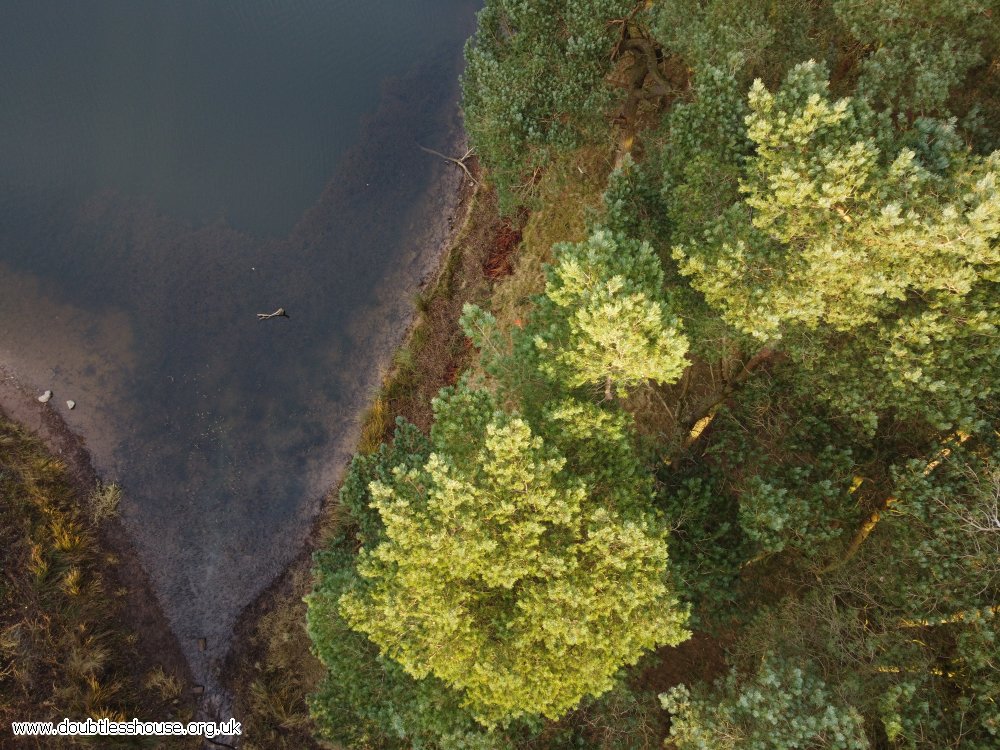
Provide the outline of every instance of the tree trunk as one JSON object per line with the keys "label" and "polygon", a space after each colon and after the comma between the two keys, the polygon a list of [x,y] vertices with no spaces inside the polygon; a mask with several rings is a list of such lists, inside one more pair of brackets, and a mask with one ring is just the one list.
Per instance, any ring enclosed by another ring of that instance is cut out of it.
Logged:
{"label": "tree trunk", "polygon": [[743,366],[740,372],[730,380],[725,382],[721,390],[706,407],[700,410],[700,415],[692,422],[682,446],[685,450],[695,443],[715,417],[720,407],[751,374],[764,363],[773,357],[778,352],[775,347],[769,345],[764,347],[752,356]]}

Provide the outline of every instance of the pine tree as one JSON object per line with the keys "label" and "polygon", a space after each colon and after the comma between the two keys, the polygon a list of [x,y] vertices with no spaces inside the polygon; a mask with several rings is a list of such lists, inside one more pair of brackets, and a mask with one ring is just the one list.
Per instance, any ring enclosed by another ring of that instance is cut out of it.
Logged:
{"label": "pine tree", "polygon": [[632,0],[489,0],[479,15],[476,35],[466,49],[467,68],[463,77],[463,108],[470,139],[491,169],[491,178],[498,184],[503,207],[510,208],[517,204],[517,186],[524,181],[523,172],[532,166],[546,163],[554,154],[576,146],[608,127],[604,115],[613,98],[613,89],[605,79],[611,68],[611,53],[617,33],[610,21],[623,18],[634,8]]}
{"label": "pine tree", "polygon": [[[812,726],[819,714],[813,701],[786,700],[786,690],[771,682],[775,695],[766,700],[758,694],[747,706],[747,694],[770,682],[771,660],[825,677],[826,702],[840,715],[858,716],[872,747],[881,734],[895,747],[930,748],[953,746],[981,750],[994,747],[1000,732],[1000,680],[995,662],[1000,622],[1000,522],[997,501],[1000,478],[996,440],[962,442],[960,435],[890,469],[891,488],[864,477],[884,494],[874,511],[857,520],[833,558],[808,589],[759,611],[755,622],[743,632],[730,657],[733,668],[724,685],[695,687],[693,702],[684,690],[667,699],[681,738],[722,737],[737,711],[744,734],[760,736],[781,726]],[[776,741],[770,747],[786,747]]]}
{"label": "pine tree", "polygon": [[[673,249],[682,271],[731,326],[762,342],[778,342],[793,359],[819,372],[828,364],[866,360],[855,379],[821,378],[815,389],[840,406],[857,406],[858,382],[876,375],[884,394],[874,409],[859,409],[859,416],[871,420],[877,408],[908,407],[945,428],[955,420],[970,427],[975,418],[975,402],[987,398],[994,388],[988,374],[999,360],[994,340],[1000,228],[1000,153],[984,158],[969,155],[948,122],[922,120],[900,134],[860,99],[830,99],[822,67],[811,62],[796,67],[775,95],[756,82],[749,95],[748,135],[756,147],[741,169],[741,199],[704,228],[703,234]],[[934,395],[933,410],[925,409],[905,392],[915,387]],[[845,357],[831,361],[827,353],[844,341]],[[967,391],[960,384],[972,381],[977,385]],[[946,370],[965,363],[965,371]],[[924,342],[937,342],[930,352]]]}
{"label": "pine tree", "polygon": [[687,340],[682,333],[679,319],[670,313],[663,292],[663,275],[661,263],[650,245],[612,234],[606,230],[597,230],[584,242],[554,246],[556,261],[547,271],[546,291],[533,318],[534,344],[540,351],[541,369],[552,378],[574,388],[595,384],[602,388],[607,400],[614,394],[625,396],[630,388],[649,380],[661,383],[675,383],[686,367]]}
{"label": "pine tree", "polygon": [[373,549],[384,540],[385,530],[378,512],[372,506],[371,484],[391,481],[394,469],[417,468],[425,463],[431,448],[427,438],[412,425],[400,419],[393,439],[369,455],[355,455],[338,497],[350,523],[326,543],[314,558],[314,586],[307,598],[307,627],[315,652],[328,672],[309,702],[310,714],[322,737],[350,748],[407,748],[414,746],[435,750],[510,750],[515,736],[486,732],[462,705],[461,695],[436,678],[414,679],[399,664],[380,655],[378,647],[348,625],[339,612],[339,601],[344,592],[358,585],[356,546]]}
{"label": "pine tree", "polygon": [[508,736],[485,731],[462,705],[461,695],[433,677],[417,680],[405,672],[399,664],[380,655],[378,648],[362,634],[351,629],[339,612],[339,601],[344,592],[357,584],[356,558],[350,538],[342,535],[328,541],[325,548],[315,556],[314,589],[307,598],[307,626],[315,652],[328,672],[309,702],[310,714],[322,737],[345,747],[378,749],[419,747],[435,750],[512,750],[515,745]]}
{"label": "pine tree", "polygon": [[761,665],[757,672],[746,677],[732,674],[710,692],[700,690],[693,692],[682,685],[660,696],[663,705],[672,715],[670,738],[679,750],[804,750],[809,747],[833,750],[868,750],[871,746],[863,730],[863,719],[857,711],[838,700],[836,694],[822,679],[793,662],[770,656]]}
{"label": "pine tree", "polygon": [[385,541],[358,556],[359,583],[340,597],[340,611],[351,627],[368,635],[386,655],[418,680],[434,676],[464,696],[464,702],[479,720],[489,726],[534,714],[557,718],[589,695],[598,695],[611,688],[616,671],[656,645],[683,641],[685,615],[666,583],[667,554],[664,529],[648,511],[649,484],[630,493],[619,484],[617,497],[577,477],[565,459],[517,416],[498,411],[487,394],[461,389],[444,393],[435,402],[436,421],[431,435],[432,451],[423,467],[397,469],[390,483],[374,482],[370,489],[385,528]]}
{"label": "pine tree", "polygon": [[835,0],[833,6],[837,16],[859,43],[873,50],[862,62],[858,91],[881,107],[887,105],[896,111],[924,114],[945,114],[951,93],[964,79],[972,67],[982,62],[987,43],[1000,41],[1000,31],[994,15],[1000,7],[990,0],[890,0],[874,3],[857,0]]}

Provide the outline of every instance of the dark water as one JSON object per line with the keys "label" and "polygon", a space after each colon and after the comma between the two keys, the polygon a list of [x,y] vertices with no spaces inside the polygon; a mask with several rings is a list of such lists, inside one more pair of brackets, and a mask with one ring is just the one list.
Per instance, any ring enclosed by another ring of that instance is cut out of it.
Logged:
{"label": "dark water", "polygon": [[[477,3],[466,0],[131,0],[0,2],[0,362],[31,387],[56,391],[52,404],[85,439],[100,471],[127,490],[123,516],[197,676],[209,681],[239,613],[295,555],[324,490],[336,479],[356,436],[359,413],[409,315],[409,300],[441,241],[441,218],[460,179],[456,170],[418,150],[417,143],[448,152],[459,134],[456,79]],[[286,307],[291,318],[257,323],[255,313]],[[194,645],[204,636],[210,648],[202,655]]]}

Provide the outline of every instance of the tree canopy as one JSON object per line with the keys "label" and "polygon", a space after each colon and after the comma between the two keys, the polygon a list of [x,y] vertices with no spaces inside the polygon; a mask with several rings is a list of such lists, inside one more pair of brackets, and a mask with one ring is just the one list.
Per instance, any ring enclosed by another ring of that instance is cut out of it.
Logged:
{"label": "tree canopy", "polygon": [[[341,495],[352,522],[335,556],[319,557],[309,627],[333,678],[356,670],[370,687],[339,703],[327,689],[314,699],[314,716],[341,717],[365,737],[396,737],[428,747],[645,747],[650,734],[682,750],[995,747],[1000,738],[996,645],[1000,592],[997,460],[1000,292],[1000,7],[995,0],[658,2],[487,0],[468,50],[462,102],[469,134],[508,218],[531,212],[509,278],[490,279],[492,295],[465,306],[459,323],[471,345],[459,383],[440,392],[426,433],[404,423],[380,451],[356,460]],[[591,717],[620,716],[621,734],[596,740]],[[656,694],[670,717],[651,730],[648,702]]]}
{"label": "tree canopy", "polygon": [[598,695],[609,689],[616,671],[656,645],[679,642],[685,637],[683,609],[671,594],[665,576],[667,554],[663,528],[636,497],[632,503],[595,492],[567,469],[567,458],[545,442],[523,419],[496,409],[484,393],[459,389],[438,397],[430,454],[422,467],[394,469],[391,481],[371,484],[373,503],[385,526],[384,541],[360,553],[357,567],[360,581],[340,599],[343,617],[418,680],[432,674],[460,692],[474,715],[487,726],[534,713],[556,718],[588,695]]}

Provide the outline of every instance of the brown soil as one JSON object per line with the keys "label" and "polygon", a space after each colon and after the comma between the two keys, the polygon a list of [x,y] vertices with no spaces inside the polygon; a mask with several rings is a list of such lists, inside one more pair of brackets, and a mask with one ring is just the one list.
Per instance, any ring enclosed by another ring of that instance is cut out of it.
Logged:
{"label": "brown soil", "polygon": [[514,271],[513,257],[514,252],[522,240],[522,233],[521,229],[528,215],[522,211],[514,220],[504,219],[497,232],[495,241],[491,246],[484,264],[484,273],[487,278],[494,281],[509,275]]}
{"label": "brown soil", "polygon": [[491,290],[491,282],[503,275],[491,273],[490,259],[502,258],[501,265],[511,266],[511,259],[520,237],[520,229],[498,215],[496,196],[492,189],[480,189],[468,209],[465,224],[459,231],[457,241],[448,257],[444,259],[439,275],[424,295],[423,309],[411,332],[407,347],[408,357],[402,362],[398,361],[387,379],[382,395],[390,418],[386,419],[382,439],[391,438],[396,416],[402,416],[425,431],[429,429],[432,421],[431,402],[441,387],[453,384],[470,359],[473,349],[458,324],[464,303],[485,303]]}
{"label": "brown soil", "polygon": [[[710,683],[724,674],[727,640],[695,631],[691,638],[675,647],[663,647],[650,656],[645,662],[645,667],[632,680],[632,685],[638,692],[657,696],[680,684],[691,685],[702,681]],[[664,747],[671,748],[673,744],[669,739],[670,715],[665,711],[660,714],[661,722],[658,733],[664,738]]]}
{"label": "brown soil", "polygon": [[726,641],[703,633],[695,632],[690,639],[674,647],[665,647],[658,650],[653,656],[645,670],[638,674],[634,681],[635,687],[657,694],[662,693],[682,683],[690,684],[703,681],[712,682],[724,672]]}

